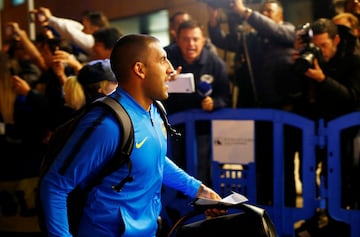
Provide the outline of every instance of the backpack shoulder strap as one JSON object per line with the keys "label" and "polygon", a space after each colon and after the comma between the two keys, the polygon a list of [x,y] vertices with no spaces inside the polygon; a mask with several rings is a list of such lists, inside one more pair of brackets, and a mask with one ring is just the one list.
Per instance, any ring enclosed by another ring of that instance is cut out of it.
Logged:
{"label": "backpack shoulder strap", "polygon": [[125,183],[133,181],[132,172],[132,163],[130,157],[133,148],[134,142],[134,131],[133,124],[129,115],[122,105],[117,102],[114,98],[105,96],[98,99],[94,102],[102,105],[109,110],[113,112],[116,117],[118,121],[119,127],[121,131],[120,144],[119,144],[114,156],[104,166],[97,175],[91,182],[89,186],[92,187],[99,183],[105,176],[109,175],[115,171],[124,164],[127,163],[128,169],[128,175],[117,184],[112,186],[115,191],[120,192]]}
{"label": "backpack shoulder strap", "polygon": [[119,145],[118,150],[118,152],[127,156],[130,156],[133,147],[134,141],[134,131],[133,124],[127,112],[121,104],[120,104],[114,99],[110,97],[101,97],[94,103],[102,103],[106,107],[112,111],[115,112],[116,117],[119,123],[122,134],[120,147]]}
{"label": "backpack shoulder strap", "polygon": [[158,110],[162,119],[163,119],[166,129],[170,134],[172,136],[181,136],[181,133],[177,132],[176,129],[173,128],[169,122],[168,118],[167,117],[167,113],[165,108],[161,101],[157,100],[154,100],[154,103]]}

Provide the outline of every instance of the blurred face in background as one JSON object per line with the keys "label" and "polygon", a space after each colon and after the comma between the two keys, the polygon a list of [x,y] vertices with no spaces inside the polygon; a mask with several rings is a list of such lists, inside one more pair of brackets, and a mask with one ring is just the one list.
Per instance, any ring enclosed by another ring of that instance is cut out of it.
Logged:
{"label": "blurred face in background", "polygon": [[171,42],[175,42],[176,40],[176,33],[178,29],[180,24],[183,22],[191,19],[190,15],[186,13],[182,13],[184,14],[180,14],[176,15],[171,23],[170,28],[170,32]]}
{"label": "blurred face in background", "polygon": [[194,62],[200,55],[205,43],[205,39],[203,35],[202,31],[200,27],[195,27],[197,28],[188,28],[182,29],[177,37],[177,44],[180,49],[183,56],[186,61],[190,64]]}
{"label": "blurred face in background", "polygon": [[337,47],[340,41],[340,39],[339,35],[336,35],[334,39],[331,38],[328,33],[323,33],[321,34],[315,34],[312,39],[312,42],[318,47],[319,47],[322,53],[322,58],[323,56],[324,61],[329,62],[335,55],[337,51]]}
{"label": "blurred face in background", "polygon": [[356,15],[360,15],[360,1],[358,0],[348,0],[346,6],[346,12],[348,12],[352,13]]}
{"label": "blurred face in background", "polygon": [[100,29],[100,27],[98,26],[92,25],[90,19],[88,17],[84,17],[82,20],[82,23],[84,27],[83,30],[83,32],[87,34],[91,34]]}
{"label": "blurred face in background", "polygon": [[95,41],[93,48],[92,47],[93,54],[92,58],[93,60],[106,59],[110,58],[110,57],[112,50],[111,48],[109,49],[106,48],[104,44],[104,43]]}
{"label": "blurred face in background", "polygon": [[282,9],[278,4],[274,3],[265,3],[262,7],[260,12],[264,15],[268,17],[277,23],[282,23],[283,21],[283,13]]}

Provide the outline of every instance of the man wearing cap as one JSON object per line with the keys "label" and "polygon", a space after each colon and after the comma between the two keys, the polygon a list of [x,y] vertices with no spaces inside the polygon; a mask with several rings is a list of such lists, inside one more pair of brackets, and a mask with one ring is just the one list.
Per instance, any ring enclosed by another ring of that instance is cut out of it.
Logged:
{"label": "man wearing cap", "polygon": [[109,59],[104,59],[102,60],[97,60],[91,61],[81,68],[77,76],[69,77],[64,84],[63,88],[65,101],[66,106],[73,110],[76,110],[80,108],[84,105],[93,101],[102,96],[111,94],[117,87],[118,84],[114,75],[111,70],[110,65]]}
{"label": "man wearing cap", "polygon": [[110,94],[115,90],[118,84],[116,79],[110,67],[110,59],[105,59],[103,60],[95,60],[90,62],[83,67],[79,72],[77,79],[83,87],[86,98],[86,104],[102,96]]}

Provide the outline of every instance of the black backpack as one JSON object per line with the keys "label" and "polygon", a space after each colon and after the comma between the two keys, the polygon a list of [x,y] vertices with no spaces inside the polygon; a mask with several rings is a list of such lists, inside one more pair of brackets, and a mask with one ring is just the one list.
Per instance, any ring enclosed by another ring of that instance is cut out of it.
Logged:
{"label": "black backpack", "polygon": [[[38,190],[36,200],[36,206],[38,217],[39,226],[42,232],[46,233],[47,231],[42,207],[39,196],[40,188],[40,183],[42,179],[59,153],[63,148],[79,122],[84,115],[92,109],[99,106],[104,107],[103,111],[87,130],[83,133],[71,152],[60,169],[60,174],[64,174],[81,147],[84,141],[94,130],[109,113],[115,114],[120,126],[121,132],[120,144],[119,144],[113,159],[106,163],[98,173],[88,181],[86,187],[77,186],[74,190],[70,192],[67,198],[67,208],[70,233],[75,235],[81,218],[87,195],[92,188],[100,183],[103,178],[117,170],[123,165],[127,164],[128,168],[128,175],[122,180],[118,184],[114,184],[111,188],[119,192],[127,182],[131,182],[133,178],[131,174],[132,170],[132,165],[130,157],[134,142],[134,131],[132,122],[126,110],[116,101],[110,97],[102,97],[87,105],[75,113],[74,116],[55,130],[51,138],[41,164]],[[167,119],[165,110],[163,106],[159,101],[154,101],[157,107],[167,129],[172,134],[179,135],[170,125]]]}

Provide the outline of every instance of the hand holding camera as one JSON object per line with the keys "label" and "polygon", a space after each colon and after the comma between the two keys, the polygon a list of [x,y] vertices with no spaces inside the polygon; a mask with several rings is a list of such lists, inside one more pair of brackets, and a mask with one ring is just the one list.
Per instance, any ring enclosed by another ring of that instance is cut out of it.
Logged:
{"label": "hand holding camera", "polygon": [[326,77],[321,68],[319,65],[319,62],[317,58],[316,57],[313,61],[313,67],[308,69],[308,70],[303,74],[309,78],[313,79],[318,82],[320,82],[324,81]]}
{"label": "hand holding camera", "polygon": [[37,22],[41,25],[43,26],[47,26],[48,25],[48,21],[49,19],[52,15],[51,11],[47,8],[41,7],[40,8],[31,10],[29,13],[30,17],[30,20],[34,22],[36,21]]}
{"label": "hand holding camera", "polygon": [[322,54],[320,48],[317,47],[312,41],[313,34],[312,31],[310,23],[307,23],[303,25],[296,31],[297,36],[295,44],[295,49],[299,50],[299,54],[295,60],[294,67],[295,67],[295,71],[299,73],[300,74],[304,74],[310,68],[314,68],[314,60],[317,59],[317,63],[320,59],[321,61]]}
{"label": "hand holding camera", "polygon": [[6,25],[6,27],[5,32],[6,36],[10,38],[11,37],[16,40],[19,40],[20,35],[22,32],[22,30],[20,28],[18,23],[16,22],[8,22]]}

